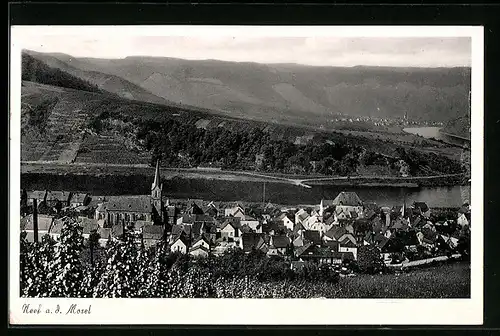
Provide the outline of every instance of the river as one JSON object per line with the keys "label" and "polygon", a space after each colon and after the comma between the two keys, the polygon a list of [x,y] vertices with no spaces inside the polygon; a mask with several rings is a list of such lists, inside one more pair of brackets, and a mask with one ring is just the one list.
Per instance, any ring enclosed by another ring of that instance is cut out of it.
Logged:
{"label": "river", "polygon": [[468,148],[470,148],[470,140],[463,139],[459,137],[455,137],[455,136],[442,133],[439,131],[443,128],[439,127],[414,127],[410,128],[404,128],[403,131],[413,134],[421,136],[425,138],[429,139],[433,138],[437,140],[440,140],[448,144]]}
{"label": "river", "polygon": [[440,131],[441,127],[414,127],[410,128],[405,128],[402,130],[408,133],[419,135],[427,139],[434,138],[438,140],[442,140]]}
{"label": "river", "polygon": [[[355,191],[364,202],[375,202],[382,206],[401,205],[406,197],[407,204],[417,201],[422,201],[433,207],[458,207],[468,200],[470,192],[469,187],[454,186],[450,187],[430,187],[412,188],[390,187],[368,187],[322,186],[313,186],[309,189],[294,185],[282,183],[266,182],[265,193],[265,199],[270,202],[287,205],[308,204],[319,204],[321,199],[333,199],[342,191]],[[61,190],[85,192],[95,195],[134,195],[150,193],[151,177],[143,175],[131,175],[127,176],[113,175],[104,176],[39,174],[27,173],[21,176],[21,187],[30,190]],[[240,181],[228,181],[212,179],[175,177],[163,180],[164,194],[169,197],[185,199],[190,198],[223,201],[239,201],[258,202],[263,201],[264,184],[260,182]]]}

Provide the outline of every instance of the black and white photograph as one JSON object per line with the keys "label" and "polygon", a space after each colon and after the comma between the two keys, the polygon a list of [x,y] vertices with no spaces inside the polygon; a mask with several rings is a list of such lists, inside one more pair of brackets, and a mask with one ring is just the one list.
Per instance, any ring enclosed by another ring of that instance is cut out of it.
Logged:
{"label": "black and white photograph", "polygon": [[[219,323],[226,313],[241,322],[261,321],[238,309],[261,309],[277,321],[300,321],[308,313],[310,323],[321,323],[336,310],[354,315],[359,306],[372,310],[371,322],[404,314],[403,323],[422,305],[421,320],[443,313],[451,325],[481,320],[482,286],[482,48],[482,29],[477,27],[238,27],[164,26],[160,27],[20,26],[12,28],[10,137],[12,186],[9,242],[11,246],[11,323],[50,323],[56,317],[69,323],[91,321],[151,323],[176,323],[171,312],[206,323]],[[302,299],[299,304],[283,299]],[[138,318],[150,312],[149,320]]]}

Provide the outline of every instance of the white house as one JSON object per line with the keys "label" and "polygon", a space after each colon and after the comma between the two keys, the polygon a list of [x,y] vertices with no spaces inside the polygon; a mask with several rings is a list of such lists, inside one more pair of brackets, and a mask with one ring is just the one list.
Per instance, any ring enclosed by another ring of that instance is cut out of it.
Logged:
{"label": "white house", "polygon": [[296,225],[297,223],[304,224],[309,217],[310,216],[308,212],[303,209],[301,209],[295,213],[295,221]]}
{"label": "white house", "polygon": [[207,249],[208,250],[210,249],[210,245],[206,238],[205,237],[201,235],[193,243],[191,248],[193,249],[196,247],[201,246]]}
{"label": "white house", "polygon": [[242,218],[242,220],[245,216],[245,212],[243,208],[241,206],[237,205],[237,206],[230,208],[225,209],[225,216],[228,217],[235,217]]}
{"label": "white house", "polygon": [[278,221],[282,222],[284,226],[288,229],[293,231],[294,226],[294,222],[290,219],[286,213],[282,213],[277,219]]}
{"label": "white house", "polygon": [[340,242],[339,247],[339,252],[351,252],[353,255],[355,260],[357,260],[357,253],[358,249],[356,244],[352,242],[353,241],[346,237],[343,241]]}
{"label": "white house", "polygon": [[458,216],[457,223],[457,224],[461,226],[462,227],[466,225],[469,225],[469,222],[467,218],[464,213],[462,213]]}
{"label": "white house", "polygon": [[220,229],[221,237],[231,238],[236,239],[234,238],[239,238],[240,234],[239,228],[237,228],[235,224],[232,222],[228,220],[229,221],[224,222],[221,227]]}
{"label": "white house", "polygon": [[241,226],[248,225],[254,232],[258,233],[262,233],[262,226],[258,220],[250,216],[246,215],[240,220]]}
{"label": "white house", "polygon": [[207,257],[209,254],[209,249],[201,245],[196,245],[198,246],[194,246],[189,249],[189,253],[191,256],[198,257]]}
{"label": "white house", "polygon": [[176,238],[170,247],[170,251],[173,253],[175,252],[179,252],[185,254],[187,253],[187,243],[183,237],[181,236],[177,238]]}

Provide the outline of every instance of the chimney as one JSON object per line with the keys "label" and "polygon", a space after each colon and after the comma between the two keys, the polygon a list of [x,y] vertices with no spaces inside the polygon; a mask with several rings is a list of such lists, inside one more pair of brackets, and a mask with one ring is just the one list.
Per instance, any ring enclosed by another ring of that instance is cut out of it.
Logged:
{"label": "chimney", "polygon": [[37,200],[35,197],[33,200],[33,224],[34,238],[34,242],[37,243],[38,243],[38,221],[37,204]]}

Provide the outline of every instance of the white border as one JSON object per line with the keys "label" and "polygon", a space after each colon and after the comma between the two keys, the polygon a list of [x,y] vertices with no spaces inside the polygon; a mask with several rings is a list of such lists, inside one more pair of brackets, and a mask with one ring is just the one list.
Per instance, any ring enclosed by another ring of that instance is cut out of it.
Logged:
{"label": "white border", "polygon": [[[483,77],[484,70],[483,55],[483,26],[301,26],[280,27],[258,26],[16,26],[11,28],[10,145],[9,270],[9,319],[11,324],[31,325],[36,324],[190,324],[217,325],[221,324],[244,325],[418,325],[477,325],[483,323]],[[118,36],[128,35],[143,36],[198,36],[202,35],[235,36],[299,37],[320,36],[381,37],[449,37],[461,36],[472,38],[472,92],[471,96],[472,132],[472,220],[474,224],[471,243],[472,254],[471,269],[471,299],[232,299],[24,299],[19,297],[19,225],[20,155],[20,54],[23,39],[36,38],[41,34],[59,35]],[[74,303],[83,306],[92,305],[92,314],[74,316],[62,314],[53,319],[51,315],[28,315],[20,313],[24,303],[54,307],[58,303],[62,308]]]}

